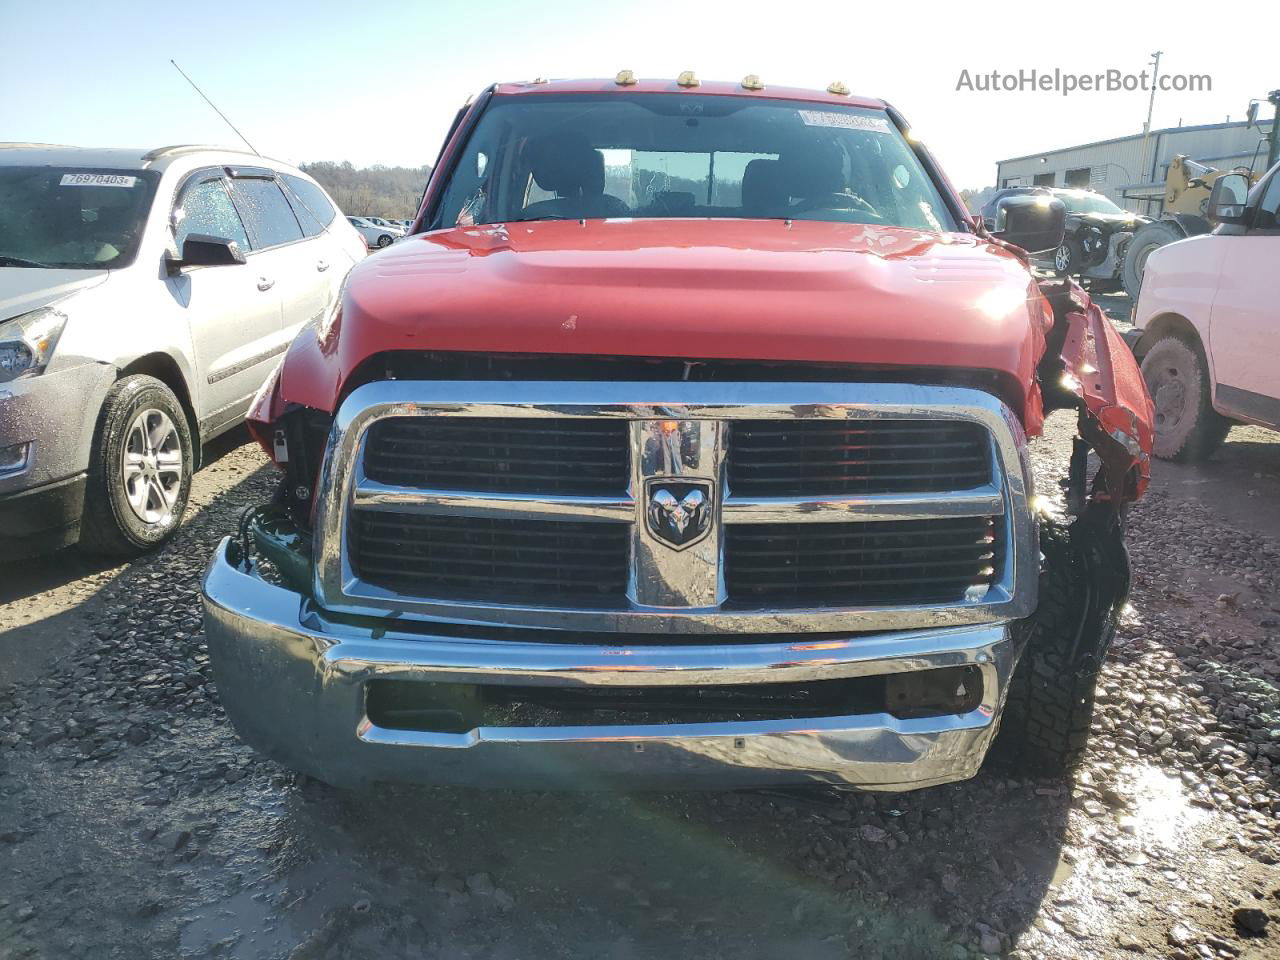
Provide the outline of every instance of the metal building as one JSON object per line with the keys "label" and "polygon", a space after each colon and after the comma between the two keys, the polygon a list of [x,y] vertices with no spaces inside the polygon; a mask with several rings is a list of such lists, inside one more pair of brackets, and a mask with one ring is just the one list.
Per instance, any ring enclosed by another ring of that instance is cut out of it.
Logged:
{"label": "metal building", "polygon": [[1203,164],[1225,170],[1241,164],[1259,169],[1266,162],[1267,148],[1263,141],[1273,121],[1261,120],[1252,128],[1243,121],[1156,129],[1147,138],[1144,163],[1144,138],[1142,133],[998,161],[996,186],[1040,185],[1060,187],[1079,187],[1099,191],[1127,209],[1155,216],[1162,212],[1165,176],[1173,156],[1181,153]]}

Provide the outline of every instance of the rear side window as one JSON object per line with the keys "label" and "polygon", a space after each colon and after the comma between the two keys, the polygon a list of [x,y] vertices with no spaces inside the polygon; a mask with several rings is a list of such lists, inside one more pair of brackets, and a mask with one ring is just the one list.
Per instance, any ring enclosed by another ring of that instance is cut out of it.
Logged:
{"label": "rear side window", "polygon": [[300,225],[282,191],[273,180],[254,178],[237,178],[232,181],[232,192],[249,234],[252,249],[261,249],[300,240],[303,236]]}
{"label": "rear side window", "polygon": [[180,206],[174,211],[174,232],[179,252],[185,240],[190,234],[203,234],[235,241],[244,252],[251,248],[245,227],[229,197],[221,178],[213,178],[190,186],[185,190]]}
{"label": "rear side window", "polygon": [[306,236],[313,236],[319,233],[330,224],[336,215],[335,210],[319,186],[312,182],[292,175],[282,174],[281,178],[286,188],[289,200]]}

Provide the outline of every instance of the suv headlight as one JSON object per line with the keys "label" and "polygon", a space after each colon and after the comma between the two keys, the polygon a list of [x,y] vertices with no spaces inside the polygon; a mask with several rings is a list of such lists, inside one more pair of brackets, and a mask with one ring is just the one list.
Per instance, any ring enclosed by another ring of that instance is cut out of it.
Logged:
{"label": "suv headlight", "polygon": [[24,376],[35,376],[43,372],[51,359],[54,349],[66,323],[67,316],[56,309],[45,307],[0,323],[0,382],[8,382]]}

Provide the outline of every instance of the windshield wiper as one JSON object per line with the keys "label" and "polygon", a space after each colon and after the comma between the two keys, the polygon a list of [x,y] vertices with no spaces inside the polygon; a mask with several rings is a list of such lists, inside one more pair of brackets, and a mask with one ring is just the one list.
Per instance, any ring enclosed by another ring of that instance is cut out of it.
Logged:
{"label": "windshield wiper", "polygon": [[8,255],[0,254],[0,266],[6,266],[36,268],[49,268],[50,265],[40,262]]}
{"label": "windshield wiper", "polygon": [[513,223],[520,223],[544,221],[559,221],[583,219],[576,217],[571,217],[555,214],[545,214],[543,215],[510,219],[504,222]]}

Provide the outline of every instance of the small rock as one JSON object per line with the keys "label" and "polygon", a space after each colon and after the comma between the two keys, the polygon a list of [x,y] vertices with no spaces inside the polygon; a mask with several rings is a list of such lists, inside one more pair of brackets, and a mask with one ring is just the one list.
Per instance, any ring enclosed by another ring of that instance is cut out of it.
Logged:
{"label": "small rock", "polygon": [[865,841],[872,843],[882,843],[886,841],[889,835],[887,831],[872,824],[865,824],[860,829],[860,834]]}
{"label": "small rock", "polygon": [[1232,918],[1235,925],[1240,930],[1253,935],[1264,935],[1270,918],[1267,913],[1257,907],[1238,907],[1233,911]]}
{"label": "small rock", "polygon": [[1171,945],[1180,947],[1189,945],[1195,940],[1195,934],[1186,924],[1180,923],[1176,923],[1169,930],[1167,936],[1168,941]]}

